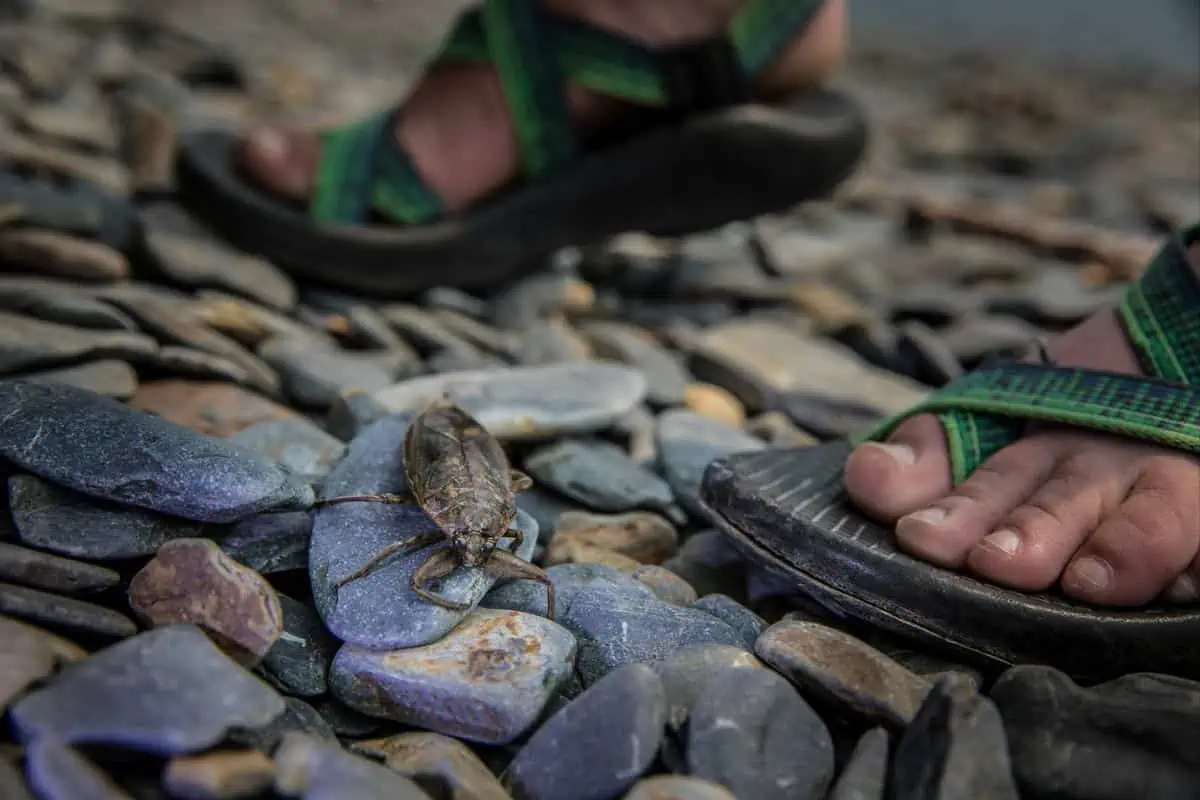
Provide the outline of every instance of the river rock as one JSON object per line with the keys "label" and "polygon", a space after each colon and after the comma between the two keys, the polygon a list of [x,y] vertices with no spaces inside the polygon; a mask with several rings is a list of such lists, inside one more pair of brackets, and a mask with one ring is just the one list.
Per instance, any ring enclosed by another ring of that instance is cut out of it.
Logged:
{"label": "river rock", "polygon": [[518,507],[530,515],[538,524],[540,540],[542,544],[547,544],[554,535],[556,522],[562,513],[571,511],[576,512],[582,511],[578,504],[557,494],[534,485],[529,489],[517,495],[516,500]]}
{"label": "river rock", "polygon": [[153,339],[142,334],[122,330],[112,331],[90,330],[41,320],[7,311],[0,311],[0,375],[64,365],[83,360],[110,358],[125,360],[137,360],[154,352],[158,346]]}
{"label": "river rock", "polygon": [[633,571],[632,576],[640,582],[650,587],[657,597],[661,600],[668,603],[683,606],[689,606],[697,600],[697,594],[694,588],[682,578],[669,570],[657,565],[644,565]]}
{"label": "river rock", "polygon": [[104,359],[76,366],[69,366],[22,374],[21,378],[27,382],[36,384],[40,383],[63,384],[117,399],[127,399],[135,393],[138,385],[137,376],[133,368],[125,362],[111,359]]}
{"label": "river rock", "polygon": [[673,730],[682,729],[697,701],[703,696],[710,682],[717,676],[730,669],[764,668],[763,664],[753,655],[740,648],[721,644],[699,644],[685,647],[650,665],[660,677],[666,694],[667,706],[666,724]]}
{"label": "river rock", "polygon": [[446,392],[467,410],[496,437],[508,440],[522,440],[594,432],[608,427],[643,400],[646,390],[645,378],[637,371],[621,365],[588,362],[529,367],[461,371],[410,379],[376,393],[372,396],[390,411],[417,411]]}
{"label": "river rock", "polygon": [[[203,522],[228,522],[267,509],[288,510],[309,507],[313,501],[312,488],[296,475],[254,453],[199,434],[105,398],[72,387],[28,384],[20,381],[0,382],[0,455],[20,467],[53,482],[96,497]],[[80,440],[92,443],[86,450],[78,447]]]}
{"label": "river rock", "polygon": [[59,666],[76,662],[86,657],[87,653],[73,643],[30,625],[5,617],[0,617],[0,637],[6,645],[0,651],[0,713],[28,687],[50,676]]}
{"label": "river rock", "polygon": [[280,374],[285,393],[296,404],[305,408],[328,409],[340,394],[350,391],[377,392],[393,384],[394,378],[404,366],[404,355],[317,348],[308,340],[277,337],[263,344],[258,352],[267,364]]}
{"label": "river rock", "polygon": [[113,587],[120,582],[120,575],[112,570],[72,559],[65,558],[6,543],[0,542],[0,580],[20,584],[34,588],[69,594],[95,592]]}
{"label": "river rock", "polygon": [[540,448],[525,459],[524,467],[537,481],[593,509],[608,512],[623,512],[638,509],[653,509],[670,513],[674,500],[671,490],[661,478],[632,460],[616,445],[596,440],[566,439]]}
{"label": "river rock", "polygon": [[595,322],[584,326],[582,331],[589,339],[594,355],[600,359],[609,359],[624,363],[641,371],[647,382],[646,400],[657,406],[675,406],[683,403],[690,376],[676,356],[656,343],[647,333],[633,326],[611,322]]}
{"label": "river rock", "polygon": [[502,777],[515,800],[609,800],[631,787],[654,763],[663,734],[665,699],[661,682],[650,668],[641,664],[630,664],[609,674],[545,722],[515,757]]}
{"label": "river rock", "polygon": [[221,751],[172,759],[162,772],[163,787],[174,797],[202,800],[232,800],[236,798],[255,797],[271,787],[275,773],[274,762],[259,750],[246,749]]}
{"label": "river rock", "polygon": [[889,756],[889,735],[885,728],[879,727],[870,730],[860,738],[828,796],[828,800],[881,800],[885,797],[887,772]]}
{"label": "river rock", "polygon": [[263,455],[311,482],[321,480],[346,453],[345,444],[310,422],[300,419],[266,421],[255,424],[228,438],[230,442]]}
{"label": "river rock", "polygon": [[64,555],[93,560],[117,560],[152,555],[164,543],[173,539],[201,536],[205,529],[205,524],[92,498],[29,475],[14,475],[8,479],[9,497],[13,519],[19,539],[28,545]]}
{"label": "river rock", "polygon": [[230,384],[207,381],[173,380],[160,380],[142,384],[130,402],[134,408],[153,413],[162,418],[198,432],[221,438],[227,438],[251,426],[266,421],[303,419],[297,412],[242,387]]}
{"label": "river rock", "polygon": [[124,255],[100,242],[92,241],[56,231],[32,228],[11,228],[0,233],[0,263],[4,263],[7,269],[30,272],[42,276],[96,282],[118,281],[129,277],[129,264]]}
{"label": "river rock", "polygon": [[703,512],[699,503],[698,494],[705,469],[714,459],[734,453],[760,450],[765,446],[760,440],[722,422],[685,410],[671,410],[660,415],[657,420],[656,435],[663,472],[676,499],[688,512],[703,518]]}
{"label": "river rock", "polygon": [[447,787],[452,800],[511,800],[510,796],[496,777],[471,749],[456,739],[433,732],[415,731],[379,739],[356,742],[350,746],[351,752],[383,759],[387,767],[419,782],[431,783],[435,781]]}
{"label": "river rock", "polygon": [[579,511],[566,511],[558,516],[553,526],[553,536],[547,549],[546,564],[566,563],[569,559],[564,556],[572,544],[592,546],[627,556],[643,564],[659,564],[674,554],[678,546],[678,533],[670,521],[652,512],[637,511],[614,515],[596,514]]}
{"label": "river rock", "polygon": [[481,609],[471,612],[454,630],[438,641],[425,646],[391,651],[370,650],[352,646],[343,647],[335,658],[330,679],[333,692],[350,707],[370,715],[485,744],[507,744],[529,730],[556,689],[574,670],[575,638],[562,627],[546,619],[520,612]]}
{"label": "river rock", "polygon": [[327,679],[329,668],[337,649],[336,642],[325,629],[315,611],[308,606],[279,592],[277,596],[282,612],[282,633],[263,658],[260,666],[272,681],[290,694],[308,697],[324,695],[328,688]]}
{"label": "river rock", "polygon": [[331,743],[303,733],[293,732],[286,735],[274,755],[276,766],[275,792],[281,795],[313,800],[429,800],[429,796],[409,779],[383,766],[345,751],[335,742]]}
{"label": "river rock", "polygon": [[77,750],[54,740],[44,738],[35,740],[26,748],[26,772],[30,784],[43,800],[132,800],[131,796],[122,790],[113,779]]}
{"label": "river rock", "polygon": [[[387,545],[434,529],[432,521],[415,505],[390,505],[366,501],[323,506],[316,511],[309,555],[309,566],[314,602],[326,625],[340,640],[374,650],[415,647],[437,641],[459,623],[467,613],[433,604],[412,592],[408,578],[439,544],[394,558],[375,572],[336,589],[333,583],[360,568],[371,556]],[[411,415],[393,415],[373,424],[351,442],[347,455],[325,480],[322,497],[405,491],[403,441]],[[450,600],[475,606],[496,580],[478,568],[460,568],[441,581],[436,590]],[[537,543],[536,522],[520,511],[514,524],[525,535],[518,555],[528,561]],[[500,545],[511,550],[512,540],[504,539]]]}
{"label": "river rock", "polygon": [[640,780],[622,800],[738,800],[735,796],[722,786],[704,779],[683,775],[656,775]]}
{"label": "river rock", "polygon": [[0,309],[48,322],[81,328],[114,331],[137,331],[137,324],[126,315],[110,305],[89,295],[86,288],[66,281],[24,276],[8,276],[0,274]]}
{"label": "river rock", "polygon": [[131,636],[137,632],[137,626],[126,616],[110,609],[91,603],[50,593],[0,582],[0,614],[24,619],[36,624],[74,634],[97,637],[109,640]]}
{"label": "river rock", "polygon": [[245,672],[213,645],[196,626],[180,625],[145,632],[102,650],[16,702],[9,715],[17,735],[24,741],[45,737],[65,743],[105,743],[167,756],[201,751],[218,742],[231,727],[254,729],[266,726],[285,709],[281,698],[260,680]]}
{"label": "river rock", "polygon": [[312,512],[306,511],[277,513],[262,513],[245,518],[230,526],[228,533],[220,539],[219,544],[222,550],[237,562],[261,574],[269,574],[291,570],[307,569],[309,546],[313,522]]}
{"label": "river rock", "polygon": [[[588,588],[601,586],[651,599],[655,597],[652,590],[626,573],[607,565],[592,563],[572,563],[548,567],[545,571],[554,588],[556,608],[560,618],[571,605],[578,594]],[[541,583],[530,580],[511,580],[498,585],[487,594],[481,603],[482,607],[515,610],[546,616],[546,589]]]}
{"label": "river rock", "polygon": [[246,665],[256,664],[278,640],[283,629],[282,610],[275,590],[258,574],[234,561],[222,552],[215,542],[205,539],[179,539],[164,544],[153,558],[130,581],[128,593],[131,608],[150,626],[160,627],[183,623],[195,623],[237,662]]}
{"label": "river rock", "polygon": [[715,593],[706,595],[693,602],[690,607],[704,611],[727,623],[741,634],[746,646],[752,650],[758,638],[768,627],[767,622],[756,613],[726,595]]}
{"label": "river rock", "polygon": [[694,381],[685,388],[684,405],[695,414],[724,423],[735,428],[740,428],[746,423],[746,414],[743,406],[732,393],[718,386]]}

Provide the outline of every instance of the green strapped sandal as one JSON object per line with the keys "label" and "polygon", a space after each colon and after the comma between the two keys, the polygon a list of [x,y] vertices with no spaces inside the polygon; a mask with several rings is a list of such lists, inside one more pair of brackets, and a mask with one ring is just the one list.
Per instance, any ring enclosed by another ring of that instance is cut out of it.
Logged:
{"label": "green strapped sandal", "polygon": [[1077,603],[1055,593],[1031,594],[1006,589],[913,558],[897,549],[892,530],[866,517],[848,502],[842,478],[845,459],[855,443],[885,438],[905,417],[924,412],[936,413],[945,428],[954,484],[962,483],[987,457],[1016,440],[1030,421],[1060,423],[1130,437],[1200,455],[1200,284],[1187,261],[1187,246],[1200,239],[1199,223],[1162,247],[1140,278],[1125,288],[1118,310],[1128,338],[1139,355],[1146,377],[1026,363],[991,363],[948,384],[906,412],[849,441],[839,441],[805,449],[784,449],[733,455],[709,466],[700,492],[703,507],[746,555],[795,582],[798,591],[838,616],[856,618],[989,670],[1022,663],[1050,664],[1082,679],[1103,679],[1133,672],[1154,671],[1200,679],[1200,605],[1153,606],[1134,609],[1108,609]]}
{"label": "green strapped sandal", "polygon": [[[520,179],[464,213],[447,214],[391,134],[400,107],[323,134],[322,158],[310,207],[301,208],[263,192],[237,171],[232,158],[237,134],[216,130],[192,131],[183,140],[177,170],[182,200],[241,247],[260,254],[301,275],[357,291],[390,296],[409,294],[440,284],[472,288],[500,283],[536,268],[556,249],[591,243],[628,230],[676,236],[786,208],[827,193],[851,173],[866,145],[865,123],[856,104],[836,93],[811,89],[778,106],[755,104],[749,87],[818,11],[823,0],[748,0],[724,36],[665,50],[653,50],[607,31],[556,15],[531,0],[487,0],[459,20],[436,60],[441,63],[488,62],[496,66],[511,112],[523,162]],[[636,121],[602,144],[585,147],[575,135],[566,100],[568,81],[637,105]]]}

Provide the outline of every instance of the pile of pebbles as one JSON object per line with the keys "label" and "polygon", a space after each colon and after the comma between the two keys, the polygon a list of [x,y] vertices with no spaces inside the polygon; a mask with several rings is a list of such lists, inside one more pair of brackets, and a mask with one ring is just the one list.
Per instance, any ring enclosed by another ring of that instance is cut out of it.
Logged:
{"label": "pile of pebbles", "polygon": [[[481,800],[785,800],[1195,797],[1200,780],[1200,683],[1146,673],[1087,687],[1048,666],[1027,665],[990,675],[806,606],[787,584],[743,561],[701,513],[696,494],[705,465],[724,453],[832,440],[898,410],[987,357],[1072,325],[1110,301],[1169,227],[1200,217],[1200,167],[1188,153],[1198,118],[1171,88],[1065,73],[1049,84],[988,61],[871,54],[850,65],[849,82],[877,119],[876,147],[860,174],[827,203],[675,241],[635,235],[559,255],[540,272],[480,296],[441,286],[408,301],[383,301],[304,284],[211,235],[174,198],[170,165],[177,133],[196,109],[238,117],[260,92],[234,59],[188,35],[101,4],[62,3],[72,14],[52,14],[37,4],[0,2],[0,479],[0,798],[375,798]],[[544,587],[459,568],[439,589],[470,609],[456,612],[418,599],[407,580],[426,553],[414,553],[336,591],[333,584],[384,545],[429,527],[415,508],[352,503],[312,509],[316,498],[403,489],[402,438],[415,410],[448,391],[499,438],[535,486],[518,496],[521,557],[545,567],[559,601],[555,620],[546,619]]]}

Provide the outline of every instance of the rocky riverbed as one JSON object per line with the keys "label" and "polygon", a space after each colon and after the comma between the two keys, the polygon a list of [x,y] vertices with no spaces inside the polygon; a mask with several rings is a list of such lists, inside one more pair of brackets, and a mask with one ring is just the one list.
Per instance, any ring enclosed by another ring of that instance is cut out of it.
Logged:
{"label": "rocky riverbed", "polygon": [[[0,799],[449,798],[456,800],[780,800],[1200,797],[1200,683],[1143,673],[1088,687],[1047,666],[1023,665],[996,676],[817,612],[777,579],[742,560],[703,515],[695,497],[705,465],[723,453],[824,441],[861,428],[983,360],[1069,326],[1111,300],[1170,228],[1200,217],[1200,113],[1190,87],[1155,78],[1015,66],[1000,59],[860,50],[842,81],[868,107],[875,133],[862,169],[827,202],[678,241],[635,235],[560,255],[528,278],[476,295],[441,286],[408,301],[381,301],[296,282],[271,263],[233,249],[202,227],[173,196],[174,136],[197,114],[234,120],[325,105],[329,86],[387,66],[381,42],[339,60],[335,34],[309,70],[270,62],[286,35],[247,53],[247,29],[231,14],[228,49],[116,2],[0,3],[0,479]],[[447,390],[495,434],[535,485],[518,496],[521,557],[545,567],[557,595],[557,618],[546,620],[544,586],[459,569],[440,590],[470,608],[457,612],[421,601],[407,586],[421,552],[335,591],[332,584],[383,546],[429,525],[414,508],[350,504],[313,508],[316,497],[403,489],[400,444],[413,412]]]}

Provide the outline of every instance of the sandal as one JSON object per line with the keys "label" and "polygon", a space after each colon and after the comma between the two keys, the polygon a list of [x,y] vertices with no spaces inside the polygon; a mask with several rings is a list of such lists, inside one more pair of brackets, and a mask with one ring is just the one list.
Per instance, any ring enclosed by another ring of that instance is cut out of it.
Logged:
{"label": "sandal", "polygon": [[[676,236],[779,210],[827,193],[849,175],[866,146],[866,125],[856,104],[836,93],[808,89],[778,108],[751,101],[748,86],[817,13],[822,0],[748,0],[724,37],[655,52],[609,32],[555,14],[528,0],[484,0],[482,7],[461,17],[438,58],[439,62],[495,62],[512,112],[524,165],[521,180],[465,212],[448,216],[391,135],[397,108],[325,133],[313,198],[306,210],[263,192],[234,170],[235,134],[211,129],[185,135],[177,164],[181,198],[239,246],[309,278],[361,292],[391,296],[415,293],[435,285],[480,288],[509,280],[536,269],[542,259],[562,247],[585,245],[628,230]],[[637,122],[618,139],[583,152],[569,117],[563,89],[568,80],[644,107]]]}
{"label": "sandal", "polygon": [[1104,679],[1147,670],[1200,679],[1200,605],[1155,605],[1133,610],[1091,607],[1052,592],[1033,594],[1010,590],[913,558],[896,548],[892,529],[870,519],[850,505],[843,484],[844,461],[855,443],[882,440],[905,418],[921,412],[936,412],[945,429],[955,486],[992,454],[1020,437],[1028,420],[1065,424],[1133,437],[1191,453],[1200,453],[1200,283],[1187,262],[1187,247],[1200,238],[1199,223],[1161,248],[1142,276],[1125,289],[1118,309],[1127,335],[1139,355],[1146,377],[1026,363],[993,363],[955,380],[900,415],[853,439],[806,448],[739,454],[711,463],[702,484],[701,501],[706,511],[746,555],[795,583],[798,591],[839,616],[856,618],[990,671],[1025,662],[1051,665],[1081,679]]}

